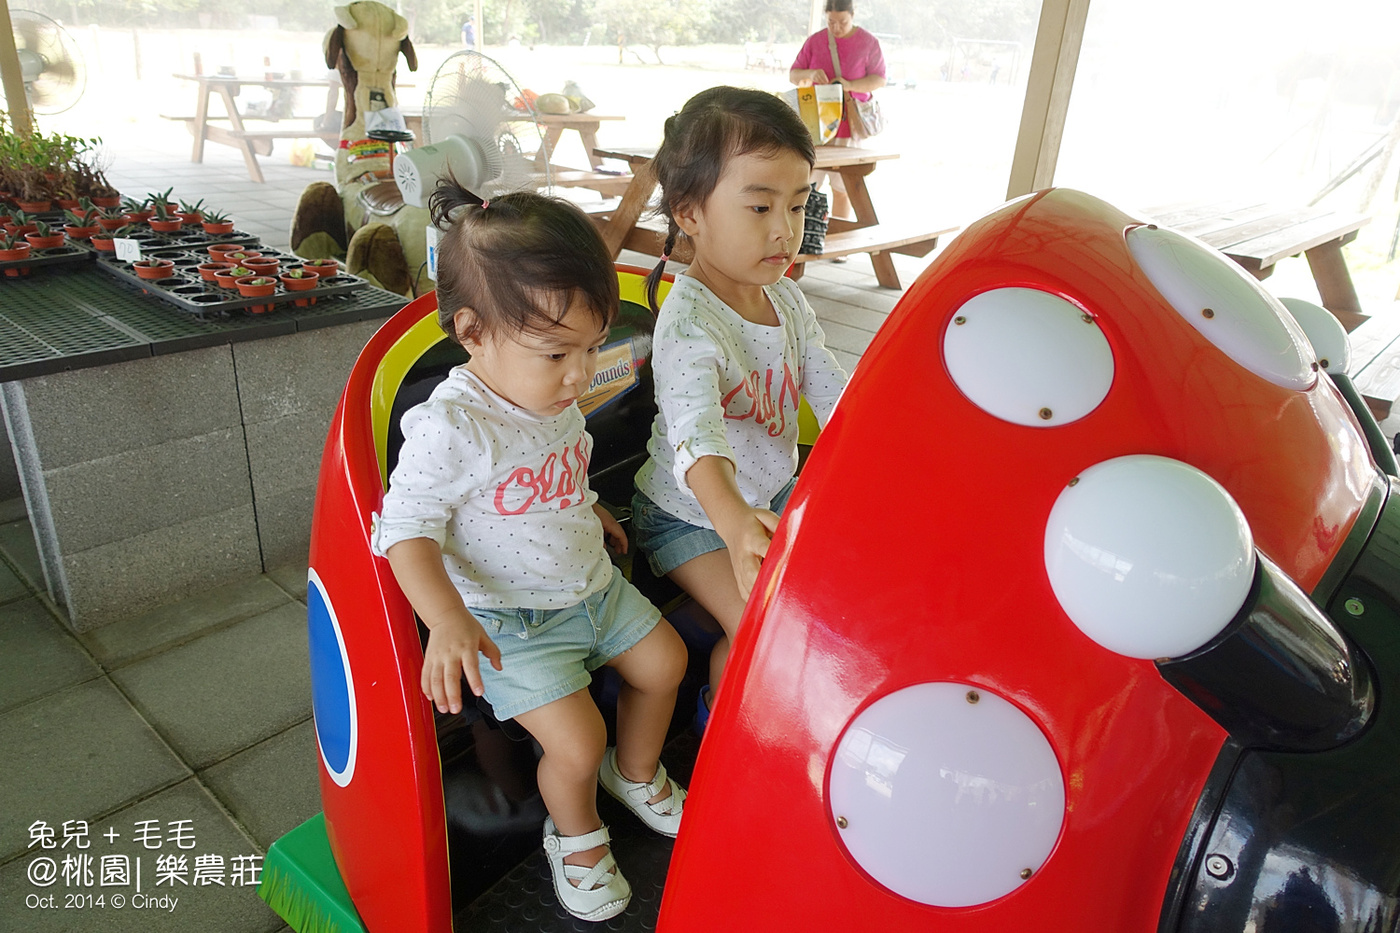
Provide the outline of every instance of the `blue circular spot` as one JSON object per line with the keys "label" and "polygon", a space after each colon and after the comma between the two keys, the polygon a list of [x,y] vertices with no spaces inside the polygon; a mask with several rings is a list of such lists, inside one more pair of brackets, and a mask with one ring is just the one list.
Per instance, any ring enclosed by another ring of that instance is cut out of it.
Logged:
{"label": "blue circular spot", "polygon": [[308,595],[308,636],[316,733],[323,759],[333,779],[342,786],[349,782],[354,763],[356,739],[356,719],[348,658],[344,652],[343,640],[328,597],[320,580],[313,570],[309,576]]}

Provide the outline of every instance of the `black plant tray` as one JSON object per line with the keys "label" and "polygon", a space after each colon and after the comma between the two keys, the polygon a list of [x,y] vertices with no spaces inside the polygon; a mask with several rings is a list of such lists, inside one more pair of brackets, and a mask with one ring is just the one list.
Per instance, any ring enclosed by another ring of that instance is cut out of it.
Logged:
{"label": "black plant tray", "polygon": [[64,246],[38,250],[31,249],[28,257],[21,260],[0,261],[0,279],[11,279],[16,277],[8,274],[5,270],[85,263],[93,259],[97,252],[85,241],[67,240]]}
{"label": "black plant tray", "polygon": [[174,248],[202,248],[219,243],[233,243],[261,249],[255,245],[259,242],[257,236],[243,231],[235,230],[228,234],[216,235],[207,234],[197,225],[188,225],[177,232],[167,233],[156,232],[141,224],[140,229],[126,238],[136,240],[140,244],[143,256],[150,250]]}
{"label": "black plant tray", "polygon": [[[318,299],[343,295],[368,286],[366,281],[353,275],[343,274],[319,279],[317,287],[302,291],[289,291],[279,281],[272,295],[259,298],[244,298],[237,290],[224,288],[202,279],[197,266],[210,260],[207,250],[196,248],[148,248],[143,245],[142,258],[170,258],[175,264],[170,277],[154,280],[141,279],[130,262],[118,260],[111,254],[105,253],[98,257],[97,267],[106,273],[128,282],[201,320],[224,317],[233,312],[264,313],[305,300],[311,305]],[[262,255],[280,259],[285,267],[302,263],[301,258],[276,250],[258,248]],[[229,242],[221,238],[211,238],[210,242]],[[260,307],[265,311],[251,311]]]}

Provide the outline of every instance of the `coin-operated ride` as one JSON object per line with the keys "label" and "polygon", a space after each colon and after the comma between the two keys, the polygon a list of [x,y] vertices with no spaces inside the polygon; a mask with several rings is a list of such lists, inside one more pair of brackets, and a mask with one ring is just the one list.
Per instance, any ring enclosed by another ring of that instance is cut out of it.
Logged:
{"label": "coin-operated ride", "polygon": [[1390,930],[1400,918],[1400,501],[1390,452],[1345,378],[1346,337],[1325,312],[1296,305],[1312,340],[1283,306],[1217,251],[1072,190],[1052,189],[1012,202],[968,228],[906,293],[869,349],[805,468],[751,598],[701,751],[659,918],[661,932],[830,929],[978,933],[1040,929],[1146,931]]}

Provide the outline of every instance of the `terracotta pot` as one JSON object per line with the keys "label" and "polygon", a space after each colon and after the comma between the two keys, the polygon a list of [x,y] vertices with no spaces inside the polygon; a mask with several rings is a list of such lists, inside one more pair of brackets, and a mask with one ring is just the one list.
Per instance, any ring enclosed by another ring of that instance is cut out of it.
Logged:
{"label": "terracotta pot", "polygon": [[231,233],[234,228],[234,224],[231,220],[227,222],[217,223],[202,222],[202,226],[205,232],[211,235],[219,235]]}
{"label": "terracotta pot", "polygon": [[258,274],[276,277],[280,269],[281,261],[275,257],[259,256],[245,258],[241,264]]}
{"label": "terracotta pot", "polygon": [[19,209],[27,213],[38,213],[47,211],[51,209],[52,204],[51,200],[29,201],[18,199],[15,202]]}
{"label": "terracotta pot", "polygon": [[100,227],[96,224],[89,226],[83,226],[65,225],[64,230],[66,234],[70,239],[79,240],[84,240],[88,239],[95,233],[100,231]]}
{"label": "terracotta pot", "polygon": [[183,224],[180,219],[162,221],[153,218],[148,221],[150,228],[157,232],[170,233],[179,231]]}
{"label": "terracotta pot", "polygon": [[128,212],[125,216],[128,222],[133,223],[140,223],[148,220],[155,215],[154,209],[149,209],[137,212]]}
{"label": "terracotta pot", "polygon": [[181,211],[175,213],[184,225],[192,225],[202,223],[203,215],[198,212],[189,213]]}
{"label": "terracotta pot", "polygon": [[262,254],[258,251],[240,247],[239,249],[223,251],[217,258],[221,261],[235,262],[240,264],[247,259],[260,257]]}
{"label": "terracotta pot", "polygon": [[41,236],[36,233],[27,233],[25,237],[29,245],[33,249],[49,249],[63,246],[65,242],[65,238],[63,234],[52,234],[45,236]]}
{"label": "terracotta pot", "polygon": [[236,279],[242,277],[247,277],[247,270],[241,270],[238,275],[233,274],[235,270],[242,268],[230,264],[229,268],[215,271],[215,280],[219,287],[229,289],[237,289]]}
{"label": "terracotta pot", "polygon": [[156,280],[169,277],[173,268],[173,261],[168,259],[146,259],[133,264],[133,268],[141,279]]}
{"label": "terracotta pot", "polygon": [[108,252],[115,252],[114,238],[110,234],[109,230],[105,236],[99,235],[95,235],[91,237],[90,241],[94,248],[99,251]]}
{"label": "terracotta pot", "polygon": [[[7,262],[23,260],[28,258],[30,253],[30,247],[26,243],[14,249],[0,250],[0,262]],[[4,272],[6,276],[13,277],[28,274],[29,270],[28,266],[5,267]]]}
{"label": "terracotta pot", "polygon": [[329,277],[339,274],[339,265],[333,260],[307,260],[302,267],[306,271],[315,273],[320,277]]}
{"label": "terracotta pot", "polygon": [[89,198],[96,207],[108,209],[120,207],[121,197],[117,195],[105,197],[95,197]]}
{"label": "terracotta pot", "polygon": [[79,205],[79,199],[75,198],[70,199],[62,198],[53,200],[59,210],[76,210]]}
{"label": "terracotta pot", "polygon": [[220,243],[207,246],[206,250],[215,261],[222,261],[222,254],[240,251],[246,249],[242,244]]}
{"label": "terracotta pot", "polygon": [[300,277],[293,277],[287,272],[280,274],[279,279],[288,290],[295,291],[309,290],[316,287],[319,283],[319,277],[312,273],[308,273]]}
{"label": "terracotta pot", "polygon": [[266,275],[252,275],[237,278],[234,283],[243,297],[265,297],[273,294],[277,283],[276,279]]}
{"label": "terracotta pot", "polygon": [[98,218],[98,224],[104,231],[115,231],[126,225],[128,222],[125,217],[113,219]]}
{"label": "terracotta pot", "polygon": [[230,270],[234,267],[232,263],[222,262],[209,262],[201,264],[197,267],[201,276],[205,281],[214,282],[216,273],[220,271]]}
{"label": "terracotta pot", "polygon": [[28,234],[37,232],[37,225],[32,223],[20,226],[12,223],[8,223],[3,226],[6,233],[12,235],[27,236]]}

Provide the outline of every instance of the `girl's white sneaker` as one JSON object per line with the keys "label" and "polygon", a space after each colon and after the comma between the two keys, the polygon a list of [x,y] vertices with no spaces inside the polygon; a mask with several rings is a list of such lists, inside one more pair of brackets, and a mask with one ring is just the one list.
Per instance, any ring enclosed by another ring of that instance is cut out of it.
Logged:
{"label": "girl's white sneaker", "polygon": [[[657,772],[650,783],[628,781],[618,770],[616,762],[616,748],[608,747],[599,770],[599,782],[606,791],[630,809],[650,828],[663,835],[674,838],[679,832],[686,790],[668,776],[664,766],[658,762]],[[669,785],[671,795],[655,803],[647,802]]]}
{"label": "girl's white sneaker", "polygon": [[543,845],[550,867],[556,894],[562,906],[573,916],[588,921],[606,920],[622,912],[630,901],[631,891],[630,885],[617,868],[611,849],[591,868],[567,864],[563,860],[567,855],[610,843],[610,835],[606,826],[587,834],[576,836],[560,836],[551,818],[547,817],[544,824]]}

